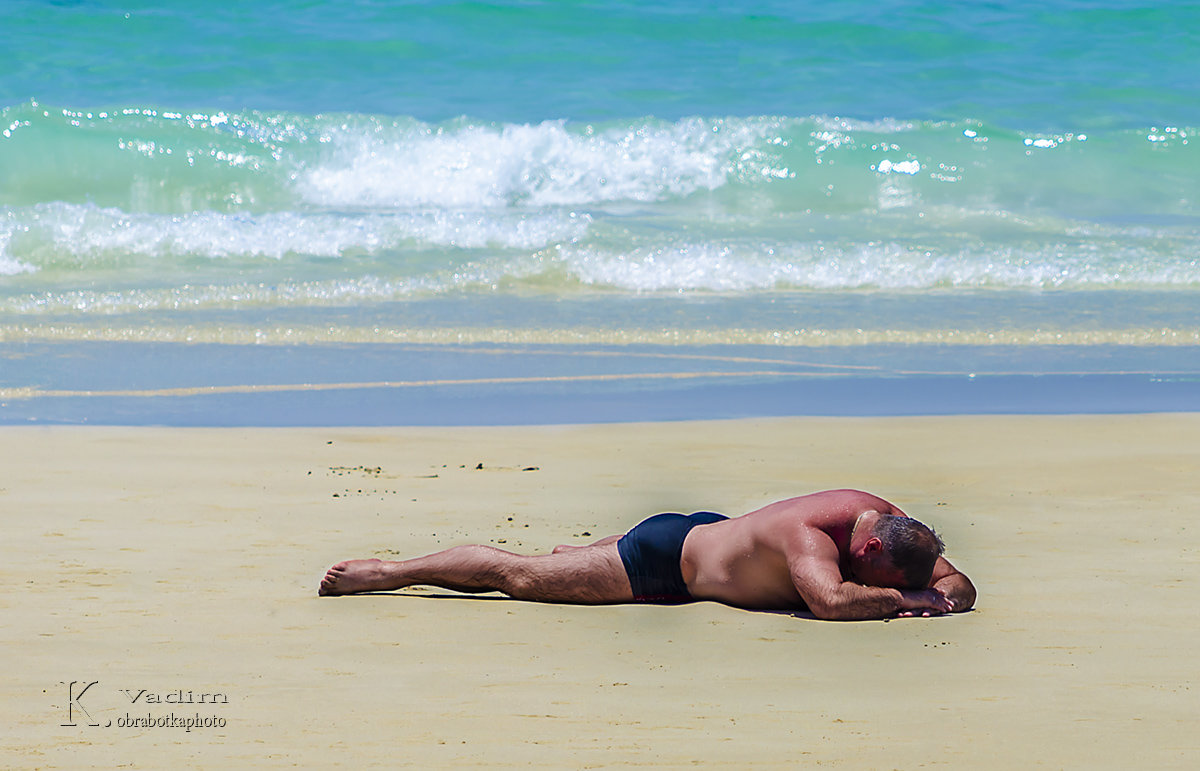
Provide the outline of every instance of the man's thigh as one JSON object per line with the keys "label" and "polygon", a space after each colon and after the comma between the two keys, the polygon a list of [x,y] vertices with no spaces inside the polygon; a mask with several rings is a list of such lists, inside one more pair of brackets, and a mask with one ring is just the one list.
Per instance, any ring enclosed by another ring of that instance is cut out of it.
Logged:
{"label": "man's thigh", "polygon": [[606,539],[600,543],[550,554],[528,557],[518,566],[521,574],[514,596],[536,601],[590,604],[608,604],[632,602],[633,595],[629,580],[615,542]]}

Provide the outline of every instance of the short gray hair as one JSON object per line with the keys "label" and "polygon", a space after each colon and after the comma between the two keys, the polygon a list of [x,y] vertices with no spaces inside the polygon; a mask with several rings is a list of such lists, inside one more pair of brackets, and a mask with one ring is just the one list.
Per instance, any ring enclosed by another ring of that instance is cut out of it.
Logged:
{"label": "short gray hair", "polygon": [[873,528],[873,534],[881,540],[894,565],[902,574],[908,588],[919,589],[928,587],[937,559],[945,550],[944,544],[936,532],[919,521],[909,517],[881,515]]}

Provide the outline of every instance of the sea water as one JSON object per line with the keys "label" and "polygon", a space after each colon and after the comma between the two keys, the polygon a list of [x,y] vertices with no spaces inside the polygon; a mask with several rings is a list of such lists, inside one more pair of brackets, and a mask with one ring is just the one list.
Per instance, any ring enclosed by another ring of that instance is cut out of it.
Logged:
{"label": "sea water", "polygon": [[[52,390],[261,384],[267,347],[286,347],[311,365],[287,373],[298,383],[400,355],[454,356],[474,345],[542,358],[564,352],[755,359],[755,373],[803,361],[849,373],[1117,373],[1188,379],[1200,369],[1200,172],[1199,9],[1193,3],[1059,1],[1011,4],[706,2],[278,2],[213,6],[97,1],[68,3],[10,2],[0,12],[0,47],[8,56],[0,84],[0,347],[0,388],[11,397]],[[480,364],[450,366],[455,382],[481,380]],[[406,358],[406,380],[433,383],[441,370],[415,371]],[[398,380],[382,363],[354,382]],[[636,376],[628,355],[605,374]],[[221,364],[214,350],[241,351],[238,365]],[[94,361],[81,381],[69,362]],[[561,376],[592,372],[576,360]],[[181,382],[188,359],[205,365]]]}

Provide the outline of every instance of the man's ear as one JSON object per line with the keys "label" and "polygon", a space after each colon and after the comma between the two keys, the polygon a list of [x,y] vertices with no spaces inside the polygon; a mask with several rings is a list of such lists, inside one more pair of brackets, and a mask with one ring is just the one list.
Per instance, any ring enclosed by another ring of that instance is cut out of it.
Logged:
{"label": "man's ear", "polygon": [[863,549],[865,553],[869,553],[883,550],[883,545],[881,539],[873,536],[865,543]]}

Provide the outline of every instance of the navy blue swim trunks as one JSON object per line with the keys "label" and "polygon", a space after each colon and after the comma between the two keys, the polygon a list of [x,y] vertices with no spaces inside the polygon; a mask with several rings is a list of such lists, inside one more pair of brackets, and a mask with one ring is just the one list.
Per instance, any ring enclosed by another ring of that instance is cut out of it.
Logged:
{"label": "navy blue swim trunks", "polygon": [[712,512],[697,512],[690,515],[675,513],[664,513],[653,516],[633,528],[617,542],[618,550],[632,587],[635,601],[655,603],[683,603],[692,601],[681,572],[681,558],[684,540],[691,529],[697,526],[725,520],[726,516]]}

